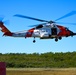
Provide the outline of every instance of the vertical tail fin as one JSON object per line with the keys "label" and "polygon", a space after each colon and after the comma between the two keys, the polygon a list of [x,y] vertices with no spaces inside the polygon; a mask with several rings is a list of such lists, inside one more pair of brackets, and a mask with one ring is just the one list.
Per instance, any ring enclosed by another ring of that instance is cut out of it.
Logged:
{"label": "vertical tail fin", "polygon": [[10,32],[3,24],[3,22],[0,22],[0,27],[2,32],[7,33],[5,32]]}
{"label": "vertical tail fin", "polygon": [[2,35],[12,36],[12,33],[4,26],[3,22],[0,22],[0,29],[4,34]]}

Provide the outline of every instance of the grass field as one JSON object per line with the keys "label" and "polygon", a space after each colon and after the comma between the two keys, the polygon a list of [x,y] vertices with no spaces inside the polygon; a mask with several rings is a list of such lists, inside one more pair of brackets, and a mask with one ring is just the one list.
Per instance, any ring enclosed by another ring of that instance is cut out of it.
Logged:
{"label": "grass field", "polygon": [[7,68],[6,71],[6,75],[76,75],[76,68]]}

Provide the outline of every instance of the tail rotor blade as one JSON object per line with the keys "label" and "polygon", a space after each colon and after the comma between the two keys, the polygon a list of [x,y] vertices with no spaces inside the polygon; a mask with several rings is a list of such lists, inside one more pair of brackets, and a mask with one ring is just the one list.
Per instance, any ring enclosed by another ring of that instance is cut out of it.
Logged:
{"label": "tail rotor blade", "polygon": [[2,22],[6,25],[9,25],[10,23],[10,21],[8,20],[6,20]]}
{"label": "tail rotor blade", "polygon": [[0,22],[2,22],[4,18],[4,16],[2,15],[0,15]]}

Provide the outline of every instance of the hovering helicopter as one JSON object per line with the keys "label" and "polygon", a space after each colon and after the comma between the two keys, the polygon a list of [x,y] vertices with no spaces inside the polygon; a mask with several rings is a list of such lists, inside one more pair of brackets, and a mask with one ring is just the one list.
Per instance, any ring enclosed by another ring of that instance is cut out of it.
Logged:
{"label": "hovering helicopter", "polygon": [[26,16],[19,14],[13,15],[16,17],[18,17],[30,19],[42,22],[45,22],[40,24],[34,25],[32,25],[32,28],[28,30],[16,32],[12,32],[9,30],[4,26],[4,23],[1,19],[0,23],[0,27],[2,32],[4,33],[3,36],[20,37],[28,38],[33,37],[34,38],[33,43],[37,42],[36,41],[35,38],[46,39],[55,39],[56,43],[57,41],[62,39],[62,37],[67,37],[76,35],[76,33],[75,33],[67,28],[68,27],[61,26],[63,25],[58,25],[57,23],[67,24],[71,24],[76,25],[76,23],[67,23],[57,22],[58,20],[71,16],[76,14],[76,11],[71,11],[71,12],[59,18],[54,21],[50,20],[52,21],[50,21],[40,19],[27,16]]}

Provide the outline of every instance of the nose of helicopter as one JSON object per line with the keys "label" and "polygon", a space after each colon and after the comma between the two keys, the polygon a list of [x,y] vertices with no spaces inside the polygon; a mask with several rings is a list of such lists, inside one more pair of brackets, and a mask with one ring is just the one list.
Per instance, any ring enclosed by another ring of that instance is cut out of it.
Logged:
{"label": "nose of helicopter", "polygon": [[75,33],[71,31],[70,32],[71,37],[72,36],[76,35],[76,33]]}
{"label": "nose of helicopter", "polygon": [[73,35],[76,35],[76,33],[73,33]]}

